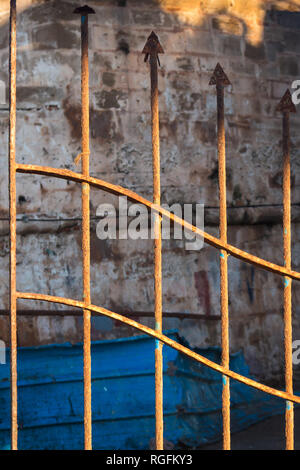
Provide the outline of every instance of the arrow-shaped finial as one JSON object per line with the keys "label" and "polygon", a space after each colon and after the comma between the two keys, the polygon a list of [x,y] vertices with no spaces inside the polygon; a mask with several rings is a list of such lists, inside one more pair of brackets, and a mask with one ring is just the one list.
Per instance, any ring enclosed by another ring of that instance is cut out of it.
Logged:
{"label": "arrow-shaped finial", "polygon": [[164,51],[160,43],[157,35],[152,31],[150,35],[147,40],[142,52],[145,56],[145,63],[150,55],[156,55],[159,63],[159,61],[158,54],[162,53],[163,55]]}
{"label": "arrow-shaped finial", "polygon": [[292,100],[292,97],[289,89],[287,89],[285,93],[279,103],[277,107],[276,106],[276,111],[284,113],[288,112],[292,113],[296,113],[296,108]]}
{"label": "arrow-shaped finial", "polygon": [[76,8],[73,13],[78,14],[85,15],[83,16],[90,14],[95,14],[95,12],[92,8],[87,5],[84,5],[84,6]]}
{"label": "arrow-shaped finial", "polygon": [[210,80],[209,85],[220,85],[227,86],[231,84],[226,74],[223,69],[219,63],[217,63],[216,67],[212,76]]}

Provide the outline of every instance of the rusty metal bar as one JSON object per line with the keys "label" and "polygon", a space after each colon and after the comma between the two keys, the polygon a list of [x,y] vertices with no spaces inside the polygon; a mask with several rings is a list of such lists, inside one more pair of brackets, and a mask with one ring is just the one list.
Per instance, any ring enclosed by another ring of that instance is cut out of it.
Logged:
{"label": "rusty metal bar", "polygon": [[[291,179],[290,156],[290,113],[295,113],[296,109],[292,101],[292,98],[289,90],[287,90],[276,109],[283,113],[282,125],[283,141],[283,240],[284,264],[286,268],[291,269]],[[286,391],[293,395],[293,375],[292,352],[292,280],[285,276],[284,283],[284,332],[285,354],[285,373]],[[286,450],[294,450],[294,406],[289,400],[286,404],[285,422]]]}
{"label": "rusty metal bar", "polygon": [[[82,113],[81,117],[82,135],[82,152],[79,156],[82,164],[82,174],[87,177],[89,176],[89,158],[90,154],[89,139],[89,67],[88,44],[88,15],[96,13],[90,7],[85,6],[75,9],[74,13],[81,15],[81,99]],[[84,362],[84,436],[85,450],[92,450],[92,415],[91,392],[91,316],[90,311],[84,308],[83,313],[83,340]],[[82,182],[82,244],[83,266],[83,300],[86,305],[91,304],[90,287],[90,187],[88,182]]]}
{"label": "rusty metal bar", "polygon": [[90,186],[104,190],[107,192],[115,195],[126,196],[130,201],[137,202],[144,205],[150,209],[171,220],[172,222],[180,225],[188,231],[192,232],[203,238],[204,242],[220,250],[224,250],[236,258],[260,268],[282,276],[286,276],[292,279],[300,280],[300,273],[275,264],[253,255],[222,241],[215,237],[196,227],[160,206],[155,205],[150,201],[130,190],[103,180],[92,177],[85,177],[84,175],[68,170],[34,165],[16,164],[16,169],[18,173],[36,174],[60,178],[80,182],[84,181],[88,182]]}
{"label": "rusty metal bar", "polygon": [[9,293],[10,315],[10,371],[11,393],[11,450],[17,450],[18,446],[18,429],[17,408],[18,404],[17,397],[17,307],[16,284],[16,164],[15,160],[16,156],[16,49],[17,45],[16,36],[16,0],[11,0],[10,5],[10,25],[9,54],[9,212],[10,224],[9,237],[10,249],[9,262],[10,270]]}
{"label": "rusty metal bar", "polygon": [[[217,93],[217,133],[219,180],[220,227],[220,239],[223,243],[227,243],[227,213],[226,190],[226,160],[225,137],[224,114],[224,87],[230,84],[230,83],[220,64],[217,64],[213,75],[210,81],[210,85],[215,85]],[[222,366],[227,369],[229,366],[229,326],[228,303],[228,255],[225,250],[221,250],[220,257],[220,296],[221,318],[222,348]],[[223,375],[222,407],[223,425],[223,450],[230,450],[230,379]]]}
{"label": "rusty metal bar", "polygon": [[[150,57],[151,98],[152,147],[153,169],[153,203],[159,205],[161,193],[160,188],[160,150],[159,127],[159,110],[158,87],[158,53],[163,53],[163,50],[155,33],[152,32],[147,41],[143,50],[143,54],[145,54],[145,61]],[[161,214],[155,213],[154,218],[154,259],[155,303],[155,328],[157,332],[162,333],[162,240],[161,223],[162,219]],[[156,450],[163,450],[163,362],[162,343],[156,340],[155,347],[155,401],[156,445]]]}
{"label": "rusty metal bar", "polygon": [[[291,198],[290,177],[290,148],[289,125],[289,113],[284,111],[283,118],[283,151],[284,155],[283,174],[283,200],[284,204],[283,211],[283,229],[284,251],[284,259],[286,267],[291,268],[291,213],[290,202]],[[292,357],[292,279],[284,278],[284,325],[285,359],[285,374],[286,388],[287,392],[293,394],[293,380]],[[293,403],[287,402],[286,405],[286,450],[294,450],[294,410]]]}
{"label": "rusty metal bar", "polygon": [[35,293],[17,292],[17,298],[22,299],[44,301],[52,303],[57,303],[78,308],[85,308],[92,312],[114,319],[130,326],[158,340],[202,364],[226,376],[259,390],[274,396],[300,404],[300,396],[292,395],[286,392],[278,390],[260,383],[234,372],[229,369],[225,369],[222,365],[215,363],[171,339],[155,330],[154,330],[127,317],[98,306],[92,305],[87,306],[81,301],[59,297],[52,296]]}

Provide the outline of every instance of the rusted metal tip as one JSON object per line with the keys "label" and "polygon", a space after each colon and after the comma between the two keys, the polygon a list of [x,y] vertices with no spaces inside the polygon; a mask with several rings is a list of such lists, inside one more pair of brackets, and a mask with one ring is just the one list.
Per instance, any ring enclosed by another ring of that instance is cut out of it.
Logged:
{"label": "rusted metal tip", "polygon": [[95,14],[95,12],[92,8],[87,5],[84,5],[84,6],[76,8],[73,13],[76,14],[86,15],[91,14]]}
{"label": "rusted metal tip", "polygon": [[277,106],[275,111],[284,113],[288,112],[292,113],[296,113],[296,108],[292,100],[292,97],[289,89],[287,89],[285,93]]}
{"label": "rusted metal tip", "polygon": [[157,55],[161,53],[161,54],[165,53],[160,43],[157,35],[152,31],[150,35],[147,40],[142,52],[145,56],[145,61],[146,61],[149,55],[153,54]]}
{"label": "rusted metal tip", "polygon": [[216,67],[212,76],[210,80],[209,85],[220,85],[227,86],[231,84],[226,74],[223,69],[219,63],[217,63]]}

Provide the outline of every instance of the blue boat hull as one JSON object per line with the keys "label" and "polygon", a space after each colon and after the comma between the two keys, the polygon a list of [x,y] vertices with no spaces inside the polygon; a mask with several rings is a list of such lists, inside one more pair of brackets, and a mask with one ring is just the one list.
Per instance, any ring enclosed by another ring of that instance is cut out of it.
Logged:
{"label": "blue boat hull", "polygon": [[[155,435],[154,398],[154,339],[143,336],[92,343],[92,387],[93,449],[148,449],[150,441]],[[19,449],[82,449],[84,445],[83,424],[83,371],[82,346],[65,344],[34,348],[20,348],[18,352],[18,388]],[[176,447],[194,447],[220,439],[222,432],[221,401],[222,379],[220,375],[164,345],[164,437]],[[233,431],[238,431],[269,416],[284,412],[284,402],[257,391],[237,382],[231,381],[231,418]],[[0,449],[10,449],[10,416],[9,363],[0,367]],[[249,371],[241,352],[231,356],[231,369],[249,377]],[[216,348],[196,350],[213,361],[220,362],[220,350]],[[169,337],[178,340],[177,332],[166,332]]]}

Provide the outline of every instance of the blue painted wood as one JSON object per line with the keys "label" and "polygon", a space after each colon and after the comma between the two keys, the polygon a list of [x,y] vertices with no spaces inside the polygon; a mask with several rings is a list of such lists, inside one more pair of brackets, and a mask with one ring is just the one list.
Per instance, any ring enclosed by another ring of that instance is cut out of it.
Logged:
{"label": "blue painted wood", "polygon": [[[155,436],[154,401],[154,341],[151,337],[140,336],[130,338],[92,343],[92,397],[93,419],[93,449],[147,449],[151,438]],[[19,445],[20,449],[83,449],[83,369],[82,344],[74,345],[65,344],[33,348],[20,348],[18,354]],[[164,346],[164,416],[165,438],[176,445],[195,446],[219,439],[222,433],[221,404],[222,379],[219,374],[187,358],[171,348]],[[233,431],[240,430],[270,415],[284,412],[284,402],[266,395],[237,382],[231,381],[231,415]],[[0,449],[9,449],[10,394],[9,387],[9,353],[8,363],[0,366]],[[249,377],[249,371],[241,352],[231,356],[231,369]],[[220,351],[217,347],[196,350],[213,361],[220,362]],[[180,340],[176,331],[165,333],[173,339]]]}

